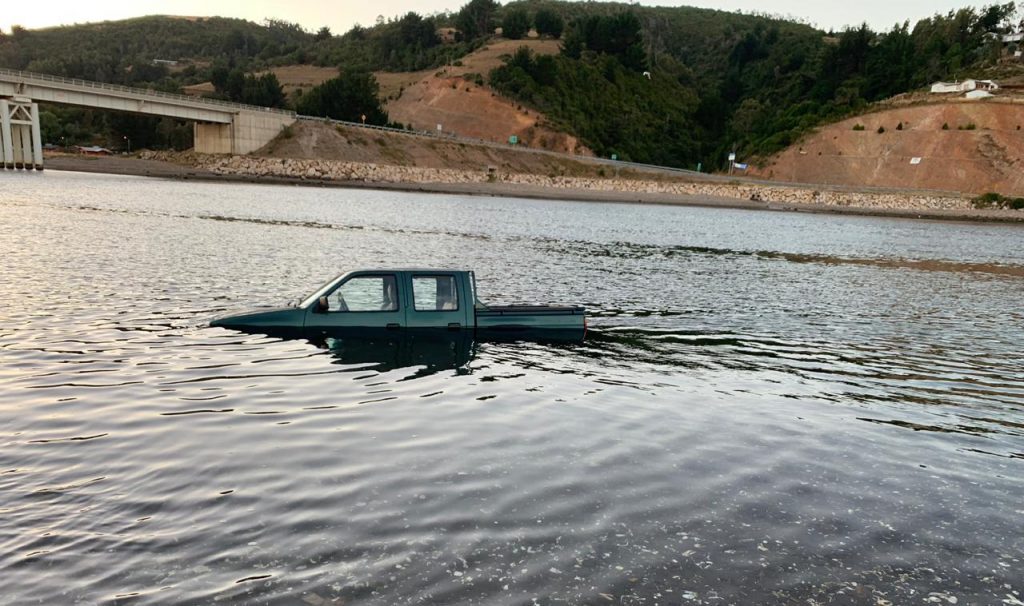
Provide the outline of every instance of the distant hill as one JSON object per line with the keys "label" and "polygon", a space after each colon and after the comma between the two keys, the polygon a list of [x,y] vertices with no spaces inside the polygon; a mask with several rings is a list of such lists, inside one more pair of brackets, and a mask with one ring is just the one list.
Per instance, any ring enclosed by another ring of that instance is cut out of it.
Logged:
{"label": "distant hill", "polygon": [[[537,132],[552,133],[603,156],[675,166],[721,168],[732,150],[744,158],[767,157],[789,146],[817,127],[861,112],[877,101],[924,86],[935,80],[963,78],[1011,60],[1014,49],[1003,44],[998,34],[1015,30],[1014,4],[963,9],[878,33],[864,27],[829,33],[781,18],[685,7],[648,7],[624,3],[521,0],[499,5],[492,0],[471,0],[456,13],[428,16],[412,13],[337,35],[324,28],[314,33],[280,20],[258,24],[234,19],[153,17],[37,30],[17,29],[0,37],[0,66],[173,91],[188,91],[251,102],[311,106],[307,98],[319,81],[335,73],[376,72],[391,120],[423,127],[460,103],[460,117],[443,120],[471,134],[474,116],[490,117],[494,133],[519,132],[522,116],[530,115]],[[180,147],[189,143],[187,127],[171,122],[48,107],[45,129],[51,138],[121,140],[123,132],[141,145]],[[485,68],[447,72],[486,47],[501,44],[510,51]],[[532,34],[558,47],[558,52],[519,52],[516,40]],[[502,100],[514,113],[476,107]],[[467,87],[454,80],[439,84],[445,73],[464,77]]]}
{"label": "distant hill", "polygon": [[290,54],[313,43],[314,37],[296,25],[278,21],[270,21],[261,25],[238,19],[151,16],[133,19],[31,30],[17,28],[9,35],[0,37],[0,66],[43,73],[130,85],[143,84],[160,88],[173,88],[210,79],[208,69],[215,61],[248,66]]}

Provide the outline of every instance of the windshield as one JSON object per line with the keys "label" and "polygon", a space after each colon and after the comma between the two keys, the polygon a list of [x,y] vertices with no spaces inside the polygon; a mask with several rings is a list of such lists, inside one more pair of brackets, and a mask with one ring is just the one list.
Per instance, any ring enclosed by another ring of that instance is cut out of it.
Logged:
{"label": "windshield", "polygon": [[345,274],[339,274],[321,286],[313,293],[299,302],[298,307],[305,308],[312,305],[322,296],[326,295],[330,290]]}

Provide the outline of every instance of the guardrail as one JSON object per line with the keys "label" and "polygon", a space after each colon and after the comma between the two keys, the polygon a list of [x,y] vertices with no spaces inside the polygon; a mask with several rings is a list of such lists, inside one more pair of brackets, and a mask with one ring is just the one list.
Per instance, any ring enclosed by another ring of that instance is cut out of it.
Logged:
{"label": "guardrail", "polygon": [[194,97],[186,95],[98,82],[75,79],[45,74],[0,68],[0,77],[6,76],[19,79],[30,85],[32,80],[62,84],[84,88],[124,93],[135,95],[155,97],[196,105],[203,105],[226,109],[256,111],[294,116],[294,111],[250,105],[202,97]]}

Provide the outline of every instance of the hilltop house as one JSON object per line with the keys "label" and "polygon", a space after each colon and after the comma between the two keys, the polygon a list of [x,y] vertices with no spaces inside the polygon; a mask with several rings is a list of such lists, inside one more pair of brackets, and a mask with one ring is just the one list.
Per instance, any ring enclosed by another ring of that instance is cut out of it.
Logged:
{"label": "hilltop house", "polygon": [[999,89],[999,85],[995,82],[990,80],[979,80],[969,79],[962,82],[946,83],[948,82],[937,82],[931,85],[931,93],[936,94],[963,93],[969,93],[973,91],[986,91],[991,92]]}

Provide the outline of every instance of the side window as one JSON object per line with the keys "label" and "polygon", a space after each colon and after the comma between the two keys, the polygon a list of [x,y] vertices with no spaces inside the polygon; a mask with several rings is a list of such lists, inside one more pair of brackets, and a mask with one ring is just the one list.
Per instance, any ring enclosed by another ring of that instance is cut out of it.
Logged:
{"label": "side window", "polygon": [[358,276],[348,280],[328,296],[329,305],[328,312],[365,312],[398,311],[397,281],[393,275],[375,275],[371,276]]}
{"label": "side window", "polygon": [[421,275],[412,277],[413,288],[414,310],[419,311],[454,311],[459,309],[458,292],[456,286],[455,275]]}

